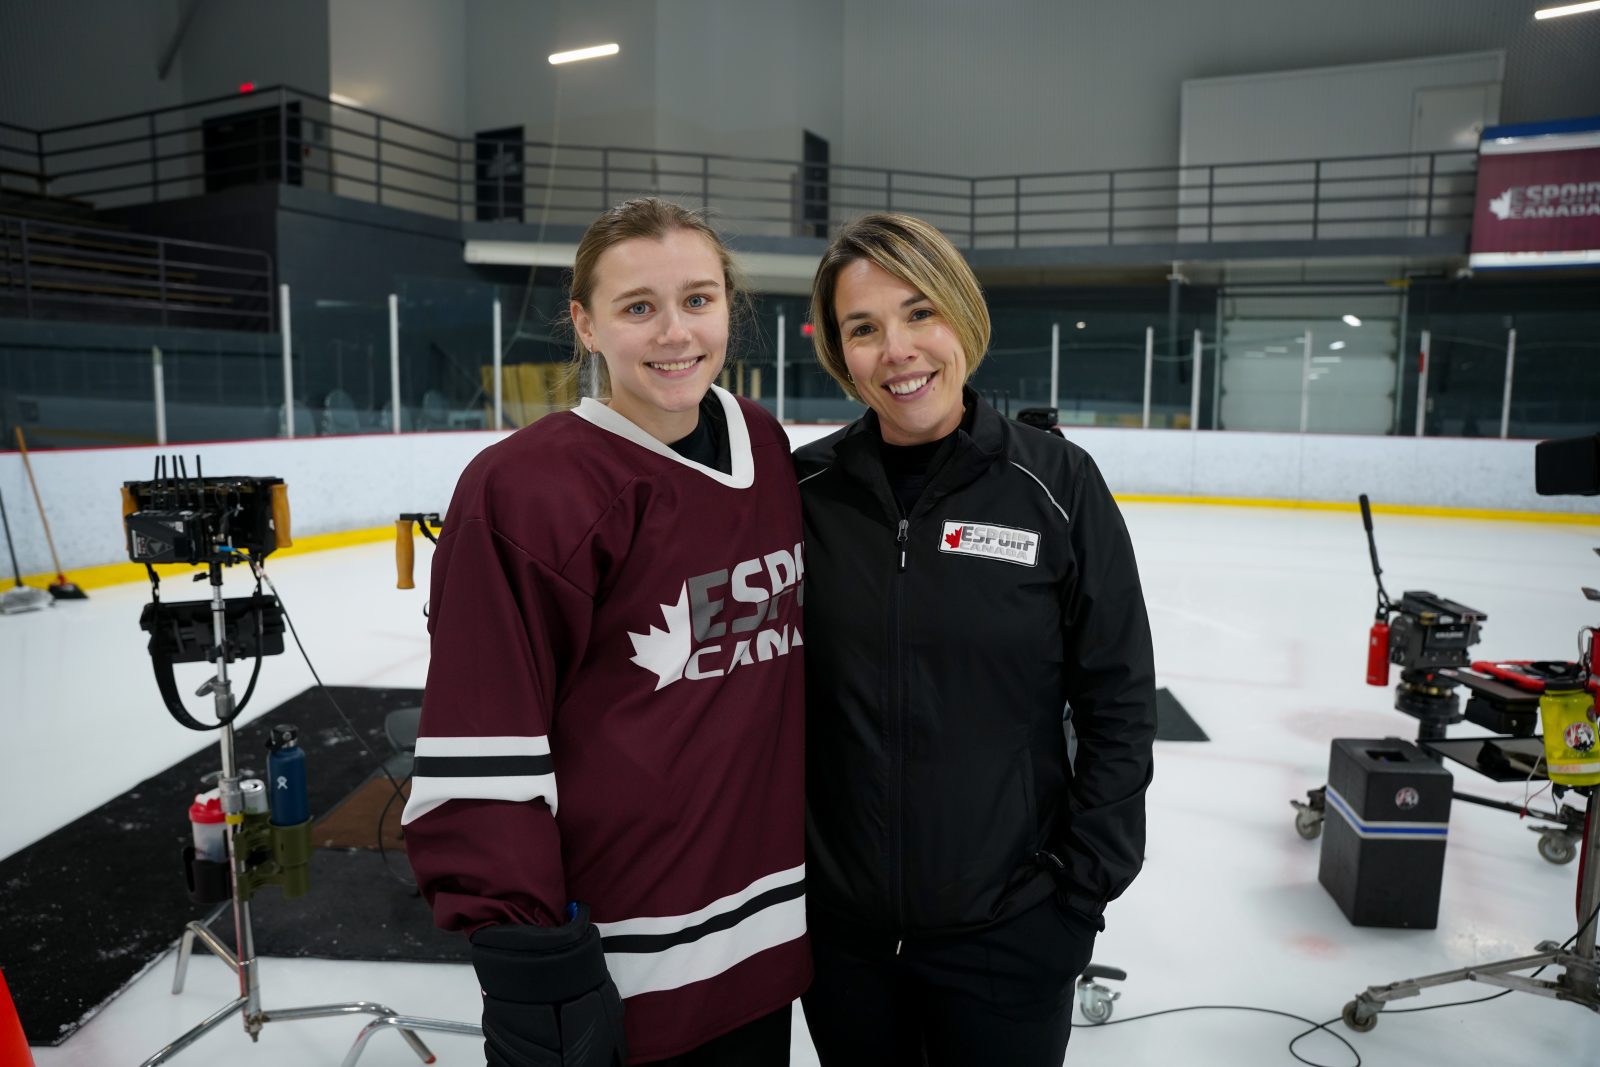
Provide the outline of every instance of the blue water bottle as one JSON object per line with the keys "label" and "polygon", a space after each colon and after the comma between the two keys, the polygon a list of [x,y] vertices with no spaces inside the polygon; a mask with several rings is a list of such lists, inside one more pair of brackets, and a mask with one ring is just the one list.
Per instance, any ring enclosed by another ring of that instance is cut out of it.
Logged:
{"label": "blue water bottle", "polygon": [[270,794],[271,822],[278,826],[294,826],[305,822],[309,819],[305,756],[298,744],[298,728],[291,724],[280,724],[273,727],[268,741],[269,753],[267,765]]}

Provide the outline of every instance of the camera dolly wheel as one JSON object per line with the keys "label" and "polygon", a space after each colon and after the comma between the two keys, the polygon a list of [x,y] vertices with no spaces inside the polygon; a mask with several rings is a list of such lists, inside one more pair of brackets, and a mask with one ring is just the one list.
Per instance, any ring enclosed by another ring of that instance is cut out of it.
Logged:
{"label": "camera dolly wheel", "polygon": [[1290,800],[1291,806],[1296,810],[1295,823],[1296,832],[1305,840],[1315,840],[1321,835],[1325,816],[1325,786],[1307,791],[1307,801]]}
{"label": "camera dolly wheel", "polygon": [[1122,994],[1099,983],[1096,979],[1125,980],[1126,972],[1116,968],[1090,964],[1078,979],[1077,986],[1078,1005],[1087,1022],[1097,1025],[1106,1023],[1112,1016],[1115,1002]]}
{"label": "camera dolly wheel", "polygon": [[1557,865],[1563,865],[1571,862],[1577,855],[1577,837],[1565,829],[1543,829],[1531,827],[1529,829],[1539,834],[1537,849],[1540,856],[1548,862]]}
{"label": "camera dolly wheel", "polygon": [[1350,1030],[1362,1033],[1370,1032],[1376,1026],[1381,1008],[1381,1004],[1375,1007],[1365,1004],[1360,998],[1349,1001],[1344,1007],[1341,1014],[1342,1020]]}

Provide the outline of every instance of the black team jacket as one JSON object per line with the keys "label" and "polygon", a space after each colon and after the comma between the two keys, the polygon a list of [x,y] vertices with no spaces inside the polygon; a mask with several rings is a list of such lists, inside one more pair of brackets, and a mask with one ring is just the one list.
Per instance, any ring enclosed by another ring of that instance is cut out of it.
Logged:
{"label": "black team jacket", "polygon": [[[1062,902],[1099,924],[1104,905],[1124,891],[1142,866],[1155,720],[1154,653],[1134,555],[1119,509],[1088,453],[1052,434],[1011,422],[969,389],[963,426],[935,457],[922,498],[904,515],[883,468],[875,413],[798,450],[806,545],[808,906],[815,921],[833,921],[903,937],[981,929],[1014,916],[1058,890]],[[1068,760],[1062,714],[1069,703],[1078,742],[1074,771]]]}

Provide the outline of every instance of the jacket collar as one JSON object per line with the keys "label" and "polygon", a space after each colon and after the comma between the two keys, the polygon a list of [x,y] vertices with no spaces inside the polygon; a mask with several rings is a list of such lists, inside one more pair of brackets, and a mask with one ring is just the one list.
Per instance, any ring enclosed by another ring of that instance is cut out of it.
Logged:
{"label": "jacket collar", "polygon": [[[956,431],[954,447],[946,452],[932,476],[923,500],[925,504],[970,483],[1003,457],[1011,431],[1006,419],[969,386],[963,386],[963,401],[966,411],[961,427]],[[835,447],[836,462],[841,471],[875,491],[897,512],[883,467],[879,445],[882,439],[878,415],[869,409],[850,426]]]}

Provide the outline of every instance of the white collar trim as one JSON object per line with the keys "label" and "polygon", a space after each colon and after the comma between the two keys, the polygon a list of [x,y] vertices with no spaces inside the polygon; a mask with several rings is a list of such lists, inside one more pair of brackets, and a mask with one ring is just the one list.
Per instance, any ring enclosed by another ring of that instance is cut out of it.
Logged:
{"label": "white collar trim", "polygon": [[727,474],[684,457],[602,402],[592,397],[585,397],[572,412],[580,418],[652,452],[700,472],[718,483],[734,489],[747,489],[754,483],[754,466],[748,427],[737,399],[715,383],[710,388],[722,405],[727,425],[732,472]]}

